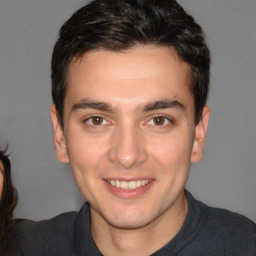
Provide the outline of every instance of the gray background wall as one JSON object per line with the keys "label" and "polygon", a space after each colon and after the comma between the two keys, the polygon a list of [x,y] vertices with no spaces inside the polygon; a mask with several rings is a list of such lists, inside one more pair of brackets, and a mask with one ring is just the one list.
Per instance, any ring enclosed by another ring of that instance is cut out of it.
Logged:
{"label": "gray background wall", "polygon": [[[49,108],[51,103],[50,90],[50,61],[52,49],[56,39],[58,30],[64,21],[77,9],[83,5],[85,0],[0,0],[0,139],[2,146],[8,139],[13,169],[13,180],[19,192],[19,203],[15,213],[15,217],[36,219],[34,220],[49,218],[62,212],[79,208],[84,200],[76,188],[69,166],[57,162],[54,151],[52,130],[50,121]],[[212,111],[204,158],[201,162],[192,166],[187,188],[198,198],[208,204],[229,209],[243,214],[256,221],[256,84],[256,0],[180,0],[179,2],[192,14],[205,30],[212,55],[211,90],[209,101]]]}

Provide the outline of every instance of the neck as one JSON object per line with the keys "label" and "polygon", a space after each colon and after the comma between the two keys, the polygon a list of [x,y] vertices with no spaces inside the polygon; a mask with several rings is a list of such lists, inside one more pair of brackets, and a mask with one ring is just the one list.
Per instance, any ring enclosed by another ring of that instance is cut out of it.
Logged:
{"label": "neck", "polygon": [[96,216],[98,213],[91,209],[92,220],[91,225],[92,236],[98,248],[104,256],[118,255],[125,256],[131,255],[136,256],[149,255],[155,252],[161,248],[174,238],[180,230],[186,218],[188,208],[186,199],[183,193],[170,208],[155,220],[143,227],[134,229],[123,229],[113,226],[107,222],[102,217]]}

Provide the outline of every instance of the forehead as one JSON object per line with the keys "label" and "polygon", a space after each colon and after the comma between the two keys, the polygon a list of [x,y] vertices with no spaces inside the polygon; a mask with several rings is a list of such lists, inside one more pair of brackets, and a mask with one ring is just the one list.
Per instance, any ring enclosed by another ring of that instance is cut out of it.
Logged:
{"label": "forehead", "polygon": [[67,80],[67,91],[65,101],[67,103],[74,104],[79,101],[82,97],[91,97],[100,101],[112,101],[113,105],[117,100],[121,103],[136,104],[141,104],[144,100],[152,101],[158,98],[164,98],[168,97],[175,98],[184,97],[191,98],[190,87],[190,69],[189,65],[182,61],[173,49],[169,47],[145,46],[136,46],[135,48],[120,52],[116,52],[105,50],[96,50],[85,53],[81,58],[73,59],[70,65]]}

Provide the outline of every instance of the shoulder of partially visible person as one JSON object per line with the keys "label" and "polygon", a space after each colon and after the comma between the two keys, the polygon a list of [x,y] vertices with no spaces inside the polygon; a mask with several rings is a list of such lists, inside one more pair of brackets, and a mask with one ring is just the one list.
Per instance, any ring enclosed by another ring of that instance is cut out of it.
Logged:
{"label": "shoulder of partially visible person", "polygon": [[63,255],[61,256],[71,255],[73,234],[73,227],[77,212],[67,212],[69,213],[64,213],[53,218],[48,220],[39,221],[35,221],[23,219],[19,219],[10,231],[11,241],[12,239],[12,244],[9,248],[3,255],[7,256],[11,255],[20,256],[18,255],[29,256],[45,256],[46,251],[48,254],[46,255]]}
{"label": "shoulder of partially visible person", "polygon": [[201,231],[202,233],[201,246],[209,246],[214,249],[223,253],[225,252],[225,255],[250,256],[256,255],[256,224],[251,220],[244,216],[224,209],[211,207],[205,205],[202,203],[202,211],[205,212],[206,219]]}

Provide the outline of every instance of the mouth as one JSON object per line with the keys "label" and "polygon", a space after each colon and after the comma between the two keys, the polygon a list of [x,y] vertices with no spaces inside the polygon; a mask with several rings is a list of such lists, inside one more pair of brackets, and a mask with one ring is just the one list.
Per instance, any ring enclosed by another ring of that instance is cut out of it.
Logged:
{"label": "mouth", "polygon": [[116,196],[123,199],[132,199],[137,198],[141,196],[151,189],[152,186],[155,180],[153,179],[149,179],[145,178],[137,179],[132,180],[132,179],[127,180],[115,178],[109,178],[104,180],[106,185],[106,186],[111,193]]}
{"label": "mouth", "polygon": [[148,184],[153,181],[151,180],[146,180],[142,179],[144,180],[134,180],[130,181],[116,180],[107,180],[107,181],[111,186],[122,189],[127,190],[133,190],[139,188]]}

